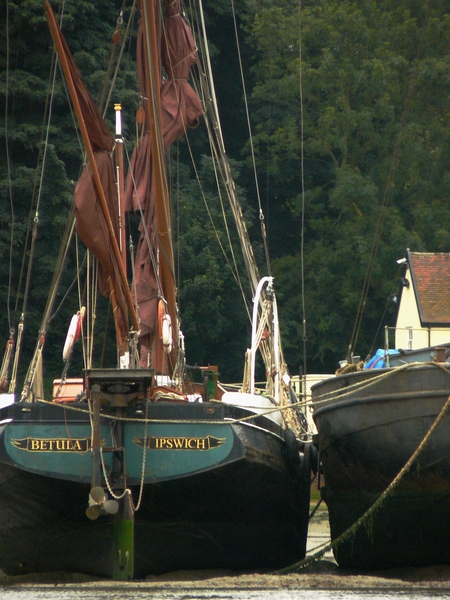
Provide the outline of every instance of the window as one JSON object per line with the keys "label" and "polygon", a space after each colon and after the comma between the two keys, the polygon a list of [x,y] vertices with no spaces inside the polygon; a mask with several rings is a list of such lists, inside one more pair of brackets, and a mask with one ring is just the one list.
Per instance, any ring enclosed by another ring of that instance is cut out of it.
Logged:
{"label": "window", "polygon": [[407,348],[408,350],[412,350],[413,348],[413,328],[411,327],[407,327]]}

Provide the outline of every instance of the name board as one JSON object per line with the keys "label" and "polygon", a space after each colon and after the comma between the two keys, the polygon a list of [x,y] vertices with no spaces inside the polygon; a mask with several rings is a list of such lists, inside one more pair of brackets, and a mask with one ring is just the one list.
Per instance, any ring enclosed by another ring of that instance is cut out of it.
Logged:
{"label": "name board", "polygon": [[150,436],[146,438],[134,438],[133,440],[135,444],[143,448],[146,441],[146,448],[150,450],[194,450],[205,451],[222,446],[226,442],[226,438],[217,438],[212,436],[198,437],[160,437]]}
{"label": "name board", "polygon": [[91,442],[90,438],[84,438],[80,439],[74,438],[38,438],[26,437],[28,438],[16,439],[12,439],[11,442],[16,448],[30,452],[79,452],[84,453],[91,449]]}

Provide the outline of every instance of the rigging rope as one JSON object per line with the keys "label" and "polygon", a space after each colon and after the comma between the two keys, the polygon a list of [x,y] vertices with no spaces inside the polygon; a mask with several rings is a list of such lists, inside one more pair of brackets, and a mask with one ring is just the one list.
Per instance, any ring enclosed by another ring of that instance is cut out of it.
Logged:
{"label": "rigging rope", "polygon": [[[28,401],[30,398],[30,394],[37,371],[40,365],[40,361],[48,326],[54,315],[51,315],[55,301],[61,278],[71,239],[73,235],[75,227],[75,219],[74,210],[72,210],[69,216],[59,253],[51,284],[41,324],[34,354],[27,371],[21,395],[21,401]],[[15,363],[15,367],[11,381],[15,383],[17,365]]]}
{"label": "rigging rope", "polygon": [[[246,300],[246,295],[240,274],[235,253],[231,239],[230,231],[228,226],[219,177],[218,170],[221,158],[217,155],[217,150],[210,136],[210,147],[212,155],[212,163],[217,186],[218,197],[221,208],[223,220],[231,254],[232,260],[232,265],[221,239],[210,208],[208,204],[208,200],[202,184],[201,179],[188,137],[186,135],[186,140],[196,179],[199,186],[199,190],[203,200],[215,237],[232,275],[239,287],[249,316],[250,314]],[[205,113],[204,117],[205,123],[208,117]]]}
{"label": "rigging rope", "polygon": [[305,280],[304,257],[305,216],[305,189],[304,166],[304,114],[303,91],[302,68],[302,23],[301,19],[302,13],[302,5],[301,0],[299,0],[298,10],[299,12],[298,31],[299,43],[299,86],[300,108],[300,146],[301,152],[300,157],[301,169],[301,249],[300,253],[301,269],[302,324],[303,360],[303,392],[306,396],[307,354],[306,312],[305,297]]}
{"label": "rigging rope", "polygon": [[[134,0],[131,9],[126,29],[117,59],[116,66],[112,78],[110,75],[117,45],[113,42],[110,52],[110,59],[109,57],[107,72],[105,76],[105,82],[102,88],[103,88],[99,97],[98,107],[104,118],[114,90],[126,43],[129,38],[130,29],[134,21],[134,17],[136,12],[136,0]],[[117,27],[115,33],[117,32],[123,21],[123,14],[125,10],[126,0],[124,0],[120,14],[117,20]],[[110,81],[108,94],[106,96],[106,88]]]}
{"label": "rigging rope", "polygon": [[11,214],[11,235],[9,253],[9,268],[8,285],[7,304],[8,324],[11,336],[12,332],[11,310],[10,306],[11,298],[12,276],[13,250],[14,242],[15,217],[12,188],[11,167],[11,160],[9,142],[9,83],[10,61],[9,14],[9,2],[6,2],[6,62],[5,85],[5,111],[4,130],[7,168],[8,182],[8,190]]}
{"label": "rigging rope", "polygon": [[244,76],[239,39],[234,2],[234,0],[231,0],[231,4],[236,42],[241,79],[247,122],[251,152],[255,183],[256,193],[258,204],[261,229],[266,259],[266,266],[268,275],[271,276],[271,270],[268,245],[264,220],[264,214],[262,209],[259,189],[254,148],[252,131],[248,105],[248,101]]}
{"label": "rigging rope", "polygon": [[393,188],[393,182],[398,163],[403,134],[406,126],[406,122],[419,69],[419,59],[422,53],[425,43],[425,38],[428,27],[431,10],[431,5],[429,5],[425,18],[425,22],[421,31],[420,40],[417,49],[414,67],[411,76],[401,120],[399,132],[397,136],[391,161],[390,168],[384,191],[383,197],[371,247],[368,267],[366,272],[350,342],[348,347],[347,358],[350,359],[356,346],[370,286],[372,281],[372,277],[379,246],[381,239],[381,232],[387,212],[387,208],[389,204]]}
{"label": "rigging rope", "polygon": [[[142,206],[140,197],[138,193],[138,190],[132,169],[130,168],[129,171],[131,178],[135,196],[138,204],[140,222],[142,226],[142,229],[147,246],[158,289],[158,295],[162,297],[163,293],[162,284],[158,267],[158,260],[154,250],[154,246],[151,242],[150,233],[148,229],[147,224],[144,218],[144,210]],[[128,166],[130,167],[131,161],[126,144],[125,145],[125,153]]]}
{"label": "rigging rope", "polygon": [[[231,417],[227,420],[213,419],[173,419],[168,418],[162,419],[146,419],[134,417],[127,417],[109,414],[105,412],[101,412],[101,418],[112,422],[116,421],[120,422],[129,423],[166,424],[190,424],[194,423],[198,424],[217,425],[226,426],[248,422],[260,416],[265,416],[277,413],[289,413],[294,414],[296,407],[305,408],[309,405],[305,402],[296,402],[298,403],[281,406],[277,406],[269,409],[262,405],[260,407],[252,405],[228,404],[237,408],[245,409],[253,413],[244,417]],[[45,404],[54,406],[72,412],[86,414],[91,418],[93,414],[92,408],[81,408],[76,406],[72,406],[68,403],[54,403],[39,397],[36,401]],[[252,412],[255,408],[258,409],[258,413]],[[306,434],[311,435],[311,432],[304,430]],[[209,401],[221,403],[221,401]]]}
{"label": "rigging rope", "polygon": [[[204,104],[206,109],[205,121],[208,127],[208,133],[214,141],[216,155],[220,158],[218,165],[230,202],[236,225],[240,232],[239,237],[243,256],[252,291],[253,294],[257,288],[260,277],[244,220],[234,181],[226,154],[220,120],[218,116],[218,108],[213,81],[212,70],[208,44],[203,42],[206,38],[206,29],[203,8],[201,0],[198,4],[197,20],[198,36],[203,52],[204,61],[201,66],[202,75],[205,87]],[[206,114],[210,116],[211,120],[206,118]]]}
{"label": "rigging rope", "polygon": [[[46,102],[43,121],[41,141],[38,154],[37,165],[40,169],[39,183],[38,187],[36,205],[34,209],[33,208],[36,195],[37,173],[34,182],[30,212],[30,218],[28,222],[25,245],[19,282],[17,293],[16,306],[17,312],[19,300],[19,294],[26,261],[28,261],[28,267],[26,275],[21,314],[19,324],[9,391],[10,393],[14,393],[16,388],[18,367],[21,352],[23,331],[24,330],[28,299],[35,251],[35,247],[39,223],[39,211],[43,190],[43,183],[47,154],[47,150],[49,145],[50,125],[52,117],[54,92],[56,83],[57,65],[56,57],[54,52],[52,59]],[[31,242],[29,251],[27,251],[29,238],[31,229]],[[31,216],[34,212],[33,224],[31,228]],[[37,346],[39,347],[41,336],[40,332]],[[33,360],[38,361],[38,357],[36,354]],[[63,2],[62,12],[64,9],[64,4]],[[30,365],[29,372],[32,367]]]}
{"label": "rigging rope", "polygon": [[[208,45],[205,41],[206,33],[202,5],[191,5],[191,10],[196,16],[197,40],[202,51],[199,57],[199,77],[194,81],[194,86],[205,108],[204,119],[207,129],[210,146],[212,161],[222,213],[234,268],[232,268],[215,226],[194,160],[191,147],[188,140],[188,146],[200,190],[217,240],[232,274],[240,289],[249,320],[251,321],[251,314],[236,258],[226,218],[226,212],[223,205],[219,173],[225,188],[234,217],[235,225],[240,232],[239,238],[241,243],[241,248],[252,292],[256,290],[259,279],[259,275],[245,225],[233,178],[226,154],[223,139],[220,120],[218,116],[218,108],[212,76],[212,70]],[[241,239],[246,239],[245,245]]]}
{"label": "rigging rope", "polygon": [[[247,298],[237,264],[234,248],[232,242],[223,201],[222,190],[220,183],[218,171],[220,171],[222,179],[225,183],[225,190],[230,197],[230,190],[227,182],[233,181],[231,174],[224,173],[223,163],[227,160],[224,154],[217,148],[218,144],[213,133],[214,127],[208,120],[208,113],[204,113],[204,118],[207,125],[208,134],[212,158],[212,163],[217,186],[219,201],[221,208],[223,221],[229,245],[231,256],[231,263],[224,246],[212,214],[204,188],[202,184],[198,166],[197,166],[189,139],[187,127],[185,125],[185,139],[199,189],[216,239],[220,249],[233,277],[237,283],[240,289],[248,315],[250,315],[247,303]],[[205,75],[206,68],[202,68],[202,76],[196,78],[194,73],[191,73],[194,79],[193,85],[199,97],[201,97],[203,106],[207,106],[211,102],[211,98],[214,91],[209,88]],[[202,34],[198,36],[200,40],[200,46],[203,46]],[[194,13],[196,11],[191,5],[191,9]],[[183,14],[183,18],[187,20],[187,16]],[[182,113],[180,118],[184,119]],[[197,23],[200,21],[198,16]]]}
{"label": "rigging rope", "polygon": [[[200,66],[202,79],[205,83],[200,86],[203,92],[204,104],[206,111],[205,120],[210,138],[214,141],[212,145],[213,155],[217,157],[217,165],[222,177],[229,199],[234,218],[239,234],[239,239],[252,293],[254,297],[260,282],[258,269],[251,245],[234,181],[226,154],[219,116],[212,75],[212,69],[208,45],[202,41],[206,39],[206,29],[202,1],[197,2],[195,13],[197,19],[198,37],[202,45],[204,62]],[[271,335],[265,337],[261,340],[263,347],[261,352],[269,379],[274,369],[274,364],[278,364],[279,370],[276,374],[276,378],[279,383],[277,390],[286,401],[286,376],[288,376],[281,346],[277,341],[279,340],[278,321],[274,319],[273,321],[266,321],[267,329]],[[270,271],[267,241],[265,235],[262,210],[258,190],[258,202],[260,210],[260,218],[267,263],[267,267]],[[263,298],[259,296],[259,312],[263,311],[264,303]],[[276,349],[270,346],[270,339],[272,334]],[[234,11],[233,13],[236,34],[237,28]],[[252,137],[249,119],[248,119],[250,139]],[[273,308],[276,312],[276,302],[274,297]],[[244,92],[246,86],[243,81]],[[248,116],[248,102],[246,108]]]}
{"label": "rigging rope", "polygon": [[[379,338],[379,334],[381,329],[385,323],[386,314],[388,310],[390,304],[393,298],[390,295],[386,300],[383,312],[379,321],[378,327],[376,332],[374,336],[368,354],[367,352],[367,357],[372,357],[376,343]],[[401,266],[399,266],[393,279],[393,285],[398,281],[401,270]]]}

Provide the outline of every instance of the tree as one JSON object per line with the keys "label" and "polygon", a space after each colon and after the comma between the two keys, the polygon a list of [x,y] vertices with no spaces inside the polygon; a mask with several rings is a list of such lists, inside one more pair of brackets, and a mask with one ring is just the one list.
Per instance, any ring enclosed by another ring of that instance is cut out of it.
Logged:
{"label": "tree", "polygon": [[[448,42],[450,20],[443,3],[336,1],[305,2],[299,14],[298,4],[287,0],[254,4],[251,0],[247,2],[248,27],[255,53],[254,71],[258,80],[252,93],[257,126],[256,144],[262,178],[270,182],[271,212],[290,214],[297,224],[282,239],[272,238],[272,252],[275,256],[274,271],[292,293],[284,292],[281,310],[288,308],[288,357],[294,365],[302,362],[300,282],[300,247],[302,204],[304,199],[304,260],[310,367],[331,370],[345,356],[367,269],[373,270],[357,352],[364,355],[370,348],[392,286],[390,279],[395,274],[394,261],[409,247],[419,250],[448,251],[449,214],[442,210],[449,192],[447,172],[450,56]],[[302,109],[304,117],[303,126],[305,197],[301,193]],[[425,221],[439,218],[439,227],[425,227]]]}
{"label": "tree", "polygon": [[[186,168],[182,169],[182,175],[179,186],[174,195],[179,197],[175,228],[179,232],[176,245],[176,259],[179,266],[179,302],[182,330],[186,340],[186,355],[189,364],[207,365],[212,361],[219,366],[222,381],[240,381],[242,377],[245,351],[250,342],[250,324],[246,310],[246,301],[250,295],[236,231],[226,200],[218,195],[212,160],[204,156],[199,167],[200,189],[197,181],[191,179]],[[234,176],[238,178],[238,165],[233,163]],[[245,202],[245,193],[241,188],[240,193],[241,202]],[[244,206],[244,211],[250,218],[251,214]]]}
{"label": "tree", "polygon": [[[0,265],[0,295],[3,307],[0,330],[5,342],[11,329],[16,329],[20,320],[24,318],[23,371],[35,346],[57,256],[55,249],[59,246],[72,201],[74,185],[82,162],[82,154],[61,78],[52,76],[53,47],[41,0],[30,0],[25,3],[7,2],[0,25],[3,43],[0,49],[0,110],[4,118],[0,127],[0,251],[4,259]],[[81,71],[89,69],[89,82],[97,94],[102,79],[115,22],[105,16],[118,15],[120,3],[103,0],[94,4],[89,2],[66,2],[63,28]],[[70,316],[78,304],[67,300],[52,323],[52,332],[45,349],[50,378],[60,375],[62,368],[61,351]],[[75,257],[72,252],[63,274],[59,300],[73,281],[76,272]],[[52,117],[46,129],[49,111]]]}

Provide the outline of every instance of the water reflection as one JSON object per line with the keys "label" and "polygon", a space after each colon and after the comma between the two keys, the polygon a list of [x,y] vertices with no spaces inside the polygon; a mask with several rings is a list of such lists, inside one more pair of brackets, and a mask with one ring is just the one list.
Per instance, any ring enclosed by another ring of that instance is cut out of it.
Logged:
{"label": "water reflection", "polygon": [[99,586],[79,587],[75,585],[45,585],[35,586],[22,584],[18,586],[0,588],[0,598],[7,600],[115,600],[148,600],[152,599],[165,600],[297,600],[404,600],[423,600],[431,598],[450,598],[450,590],[322,590],[312,589],[306,590],[260,589],[196,589],[179,586],[170,589],[132,583],[134,584],[114,584],[103,587]]}

